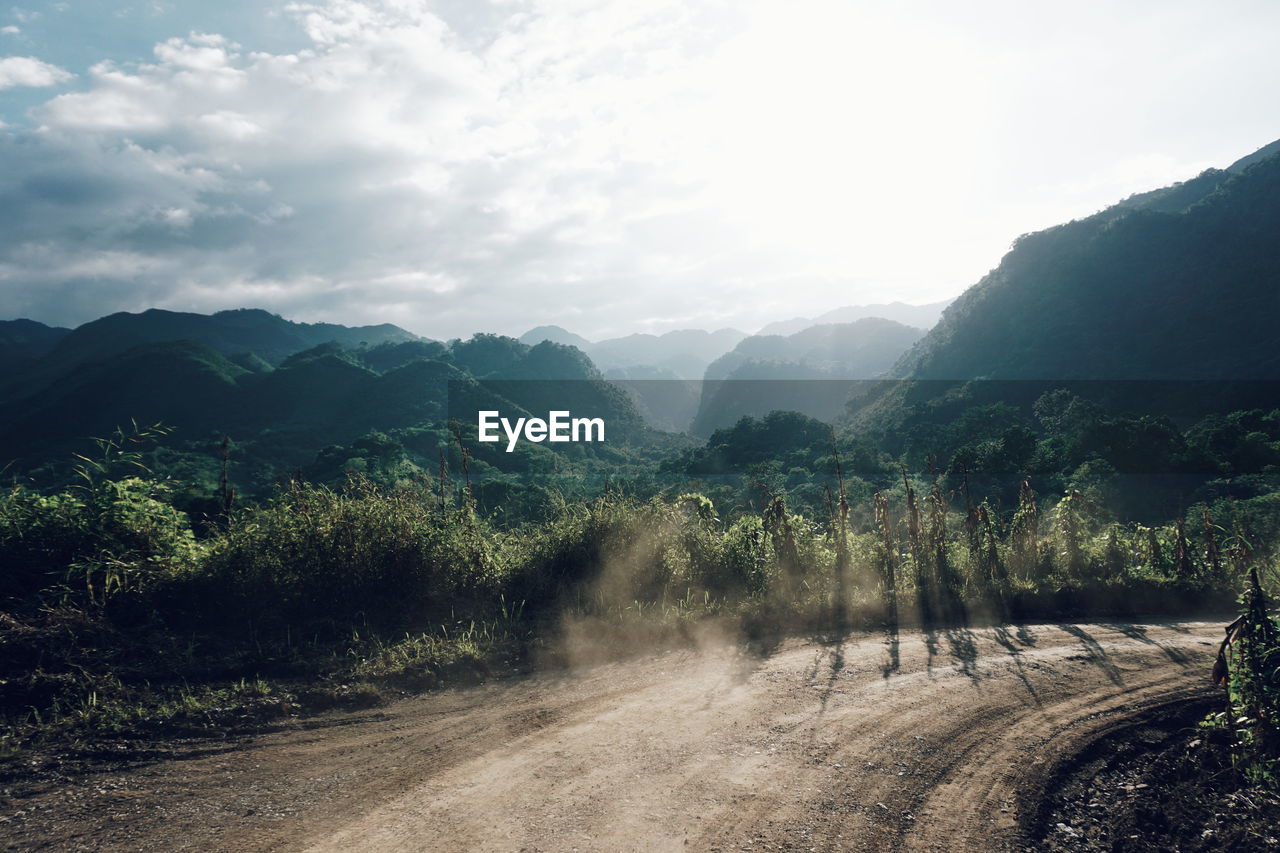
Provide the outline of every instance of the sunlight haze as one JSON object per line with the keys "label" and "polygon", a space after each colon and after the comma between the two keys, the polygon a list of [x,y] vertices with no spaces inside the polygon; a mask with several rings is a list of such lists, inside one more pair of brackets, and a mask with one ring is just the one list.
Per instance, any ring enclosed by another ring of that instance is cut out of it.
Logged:
{"label": "sunlight haze", "polygon": [[314,3],[54,3],[0,12],[0,189],[5,227],[0,238],[0,315],[71,326],[115,310],[263,307],[296,320],[394,324],[439,339],[553,323],[593,339],[632,332],[732,326],[751,332],[768,322],[859,303],[935,301],[955,296],[993,267],[1017,235],[1092,213],[1126,196],[1222,167],[1280,136],[1280,56],[1270,39],[1280,8],[1270,3],[1020,3],[670,2],[334,0]]}

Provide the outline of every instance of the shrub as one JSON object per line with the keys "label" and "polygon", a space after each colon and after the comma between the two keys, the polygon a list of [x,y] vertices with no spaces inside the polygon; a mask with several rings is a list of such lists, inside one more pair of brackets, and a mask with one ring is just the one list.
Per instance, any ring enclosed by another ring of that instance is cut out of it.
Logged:
{"label": "shrub", "polygon": [[45,496],[17,486],[0,499],[0,598],[19,610],[55,598],[99,608],[119,593],[140,591],[153,582],[191,564],[198,551],[187,516],[170,505],[168,485],[138,477],[96,480],[80,488]]}
{"label": "shrub", "polygon": [[439,507],[428,490],[410,487],[379,488],[358,481],[339,491],[312,485],[292,485],[267,504],[237,512],[224,532],[213,540],[201,574],[210,596],[242,611],[247,618],[259,623],[361,622],[391,626],[412,623],[471,607],[494,593],[498,570],[490,532],[467,508]]}

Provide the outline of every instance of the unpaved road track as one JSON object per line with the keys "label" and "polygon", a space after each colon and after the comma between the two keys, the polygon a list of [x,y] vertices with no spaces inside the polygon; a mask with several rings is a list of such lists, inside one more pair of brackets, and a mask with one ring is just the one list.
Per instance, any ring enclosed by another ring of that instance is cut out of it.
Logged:
{"label": "unpaved road track", "polygon": [[1060,760],[1140,709],[1205,692],[1220,627],[1215,623],[1034,626],[902,634],[896,668],[885,636],[858,635],[830,643],[792,641],[762,657],[716,646],[407,699],[379,711],[339,715],[237,744],[203,746],[173,760],[82,775],[28,798],[10,801],[0,819],[0,849],[72,850],[351,851],[493,850],[514,851],[735,850],[1023,850],[1022,823]]}

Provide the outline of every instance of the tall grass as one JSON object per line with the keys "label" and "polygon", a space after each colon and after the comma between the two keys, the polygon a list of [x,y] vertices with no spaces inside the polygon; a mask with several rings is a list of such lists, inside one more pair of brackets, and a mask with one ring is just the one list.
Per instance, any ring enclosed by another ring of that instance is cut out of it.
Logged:
{"label": "tall grass", "polygon": [[[852,514],[842,496],[825,520],[794,513],[783,494],[772,494],[761,512],[724,518],[709,499],[696,493],[645,501],[610,492],[589,501],[559,501],[540,522],[501,530],[479,516],[464,492],[435,481],[388,488],[354,480],[341,490],[293,482],[263,504],[234,508],[199,541],[186,518],[168,503],[166,486],[148,477],[113,473],[109,465],[75,488],[47,496],[16,487],[0,500],[0,639],[12,653],[0,665],[0,710],[12,721],[83,709],[89,696],[135,702],[148,691],[172,697],[164,686],[264,676],[331,679],[344,685],[384,677],[397,686],[425,685],[550,647],[569,622],[655,643],[689,636],[688,627],[705,618],[752,636],[798,631],[1100,614],[1171,613],[1229,603],[1243,570],[1221,556],[1244,539],[1248,513],[1237,507],[1196,507],[1187,520],[1147,527],[1117,522],[1075,493],[1049,501],[1024,484],[1018,506],[1006,516],[965,494],[959,511],[939,483],[903,477],[902,489],[874,495],[870,512]],[[69,640],[92,636],[91,656]]]}

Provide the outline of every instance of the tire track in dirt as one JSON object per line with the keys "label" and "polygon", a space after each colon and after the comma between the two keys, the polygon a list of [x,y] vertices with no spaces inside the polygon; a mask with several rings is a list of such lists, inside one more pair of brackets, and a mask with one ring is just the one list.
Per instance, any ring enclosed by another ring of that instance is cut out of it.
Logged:
{"label": "tire track in dirt", "polygon": [[227,751],[142,767],[112,777],[118,789],[146,791],[128,800],[85,792],[109,789],[102,778],[88,778],[38,796],[28,816],[0,825],[0,839],[15,849],[111,849],[373,851],[470,850],[1018,850],[1022,826],[1056,765],[1107,727],[1142,708],[1206,690],[1218,627],[1216,623],[1073,625],[904,633],[898,640],[896,669],[885,637],[861,635],[824,643],[793,641],[762,659],[725,645],[407,699],[378,714],[334,715],[321,727],[273,733]]}

